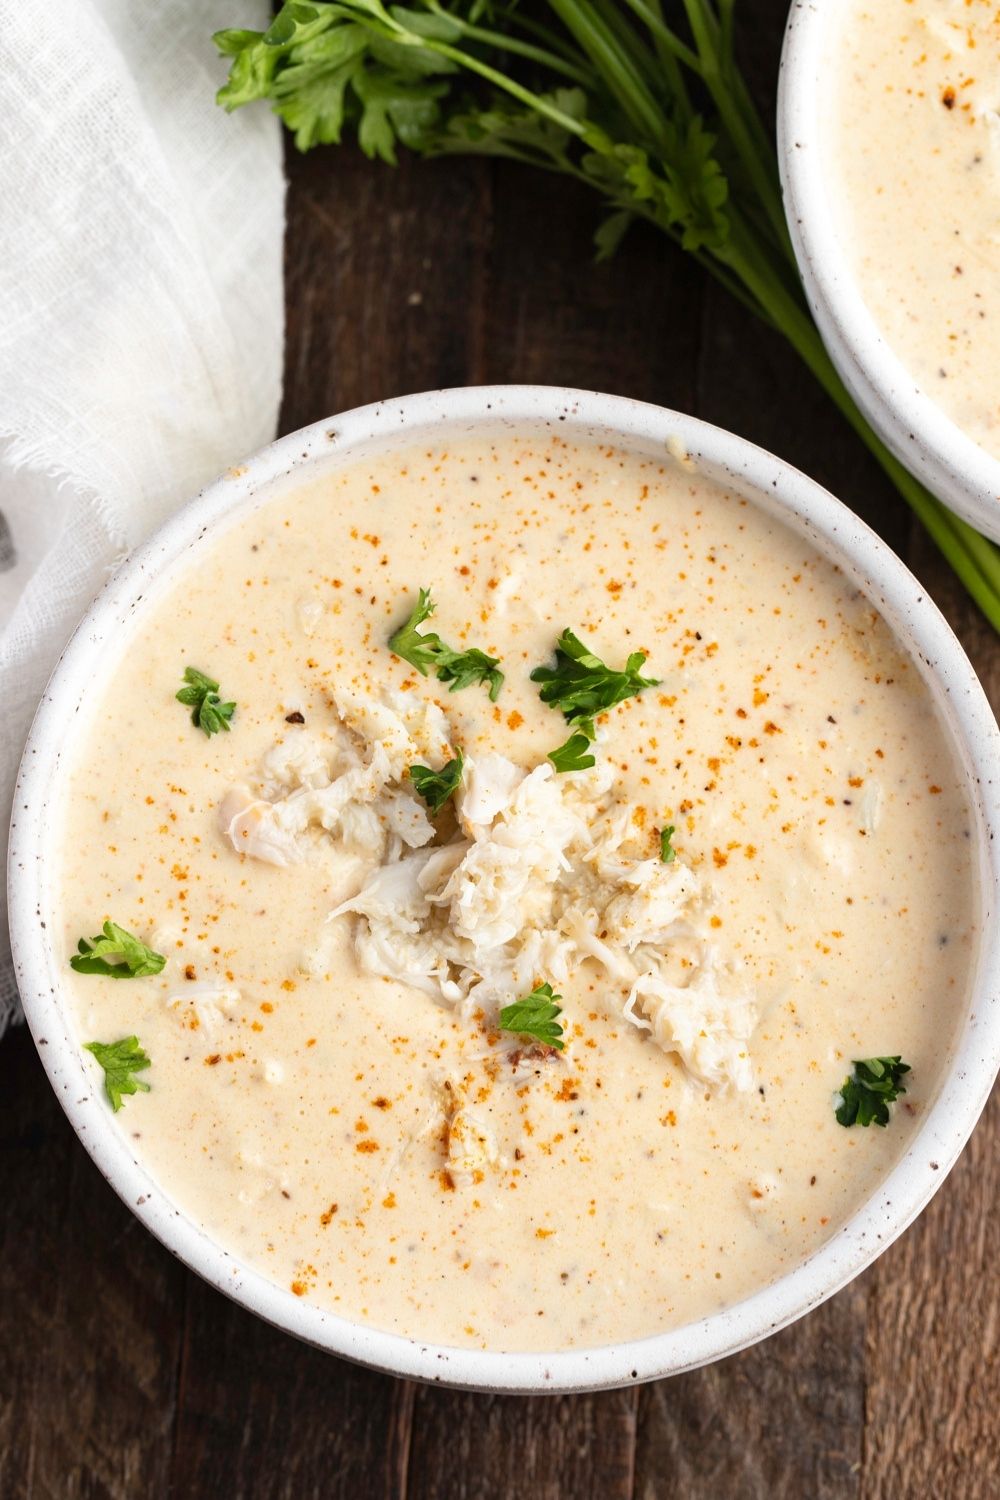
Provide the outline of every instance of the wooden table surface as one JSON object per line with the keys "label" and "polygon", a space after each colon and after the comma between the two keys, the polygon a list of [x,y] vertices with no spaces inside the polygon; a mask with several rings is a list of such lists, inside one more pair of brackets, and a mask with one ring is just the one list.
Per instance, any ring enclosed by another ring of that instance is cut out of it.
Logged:
{"label": "wooden table surface", "polygon": [[[334,1497],[421,1500],[731,1497],[947,1497],[1000,1497],[1000,1224],[994,1208],[1000,1186],[1000,1105],[995,1097],[956,1169],[917,1224],[861,1278],[791,1329],[711,1368],[642,1388],[581,1397],[493,1398],[419,1386],[349,1366],[265,1326],[191,1275],[142,1229],[101,1178],[68,1127],[23,1028],[0,1044],[0,1497]],[[591,263],[594,205],[583,189],[516,168],[476,161],[406,162],[395,173],[344,149],[290,159],[284,431],[378,397],[464,383],[530,381],[603,389],[673,406],[724,424],[795,462],[857,509],[909,563],[947,614],[997,705],[1000,700],[1000,650],[991,634],[856,442],[777,337],[756,325],[653,232],[634,232],[610,266]],[[755,0],[746,54],[767,101],[776,68],[784,0]]]}

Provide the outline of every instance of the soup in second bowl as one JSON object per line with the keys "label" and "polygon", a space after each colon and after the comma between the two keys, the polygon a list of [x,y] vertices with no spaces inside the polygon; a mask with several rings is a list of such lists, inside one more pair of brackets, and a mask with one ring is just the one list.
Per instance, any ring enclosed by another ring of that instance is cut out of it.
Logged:
{"label": "soup in second bowl", "polygon": [[993,0],[841,0],[832,6],[825,82],[826,166],[841,243],[863,297],[881,332],[920,388],[976,443],[1000,460],[1000,11]]}

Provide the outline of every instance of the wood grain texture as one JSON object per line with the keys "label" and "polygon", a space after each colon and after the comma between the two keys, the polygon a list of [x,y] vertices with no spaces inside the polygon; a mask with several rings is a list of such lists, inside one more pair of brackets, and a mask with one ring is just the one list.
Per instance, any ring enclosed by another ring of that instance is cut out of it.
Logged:
{"label": "wood grain texture", "polygon": [[172,1457],[172,1482],[176,1495],[217,1497],[265,1495],[276,1500],[384,1500],[405,1493],[413,1387],[327,1357],[303,1346],[232,1305],[202,1283],[193,1283],[185,1326]]}
{"label": "wood grain texture", "polygon": [[0,1050],[0,1201],[5,1205],[0,1222],[0,1496],[76,1498],[165,1494],[169,1483],[178,1360],[188,1278],[182,1267],[155,1242],[111,1191],[76,1140],[46,1080],[26,1030],[5,1037]]}
{"label": "wood grain texture", "polygon": [[812,1500],[833,1500],[857,1494],[863,1449],[865,1287],[857,1282],[803,1320],[763,1344],[716,1365],[646,1387],[639,1394],[635,1500],[658,1500],[661,1495],[743,1497],[747,1500],[771,1500],[775,1497],[808,1497]]}
{"label": "wood grain texture", "polygon": [[[399,1500],[713,1500],[765,1496],[770,1500],[994,1500],[1000,1493],[1000,1232],[994,1207],[1000,1188],[1000,1106],[994,1100],[954,1175],[916,1225],[853,1287],[766,1343],[713,1367],[639,1390],[566,1398],[487,1398],[413,1385],[347,1366],[264,1326],[188,1274],[135,1223],[86,1158],[61,1114],[26,1033],[0,1044],[0,1498],[54,1497]],[[908,559],[969,649],[996,706],[1000,703],[998,644],[864,453],[776,335],[761,329],[652,232],[634,233],[611,265],[595,268],[589,254],[596,209],[584,190],[508,166],[471,161],[405,162],[393,173],[348,150],[291,158],[286,268],[288,333],[283,431],[353,405],[418,389],[485,381],[541,381],[607,389],[695,411],[778,451],[833,488]],[[747,62],[765,103],[772,94],[784,0],[757,0],[743,8]]]}
{"label": "wood grain texture", "polygon": [[492,1500],[500,1496],[531,1500],[628,1500],[634,1492],[636,1390],[569,1397],[487,1397],[420,1386],[415,1394],[411,1456],[406,1500]]}
{"label": "wood grain texture", "polygon": [[289,431],[339,411],[385,397],[470,382],[469,372],[480,362],[485,247],[490,233],[490,170],[472,159],[424,164],[405,158],[396,171],[380,170],[352,150],[288,156],[291,183],[286,240],[286,372],[280,431]]}

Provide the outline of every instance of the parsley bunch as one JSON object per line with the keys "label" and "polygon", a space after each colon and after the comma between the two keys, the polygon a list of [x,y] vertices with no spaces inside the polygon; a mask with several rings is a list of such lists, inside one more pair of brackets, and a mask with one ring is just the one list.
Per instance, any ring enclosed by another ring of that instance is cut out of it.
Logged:
{"label": "parsley bunch", "polygon": [[607,213],[596,235],[599,256],[610,256],[634,219],[649,221],[684,249],[746,306],[784,334],[909,504],[994,626],[1000,630],[1000,551],[929,494],[883,445],[853,401],[830,361],[805,302],[784,217],[775,151],[735,59],[734,0],[678,0],[667,16],[660,0],[420,0],[407,8],[375,0],[287,1],[265,33],[245,29],[219,31],[214,41],[232,65],[218,101],[229,110],[260,100],[269,101],[303,150],[354,133],[366,154],[394,164],[399,146],[426,155],[473,153],[506,157],[579,179],[600,195]]}

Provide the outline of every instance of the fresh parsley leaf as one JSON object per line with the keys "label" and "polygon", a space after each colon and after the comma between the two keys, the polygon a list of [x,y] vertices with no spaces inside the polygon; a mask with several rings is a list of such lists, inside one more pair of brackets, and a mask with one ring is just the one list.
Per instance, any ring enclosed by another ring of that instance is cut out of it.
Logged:
{"label": "fresh parsley leaf", "polygon": [[561,711],[570,724],[591,725],[597,715],[657,684],[659,680],[640,676],[639,669],[647,658],[642,650],[630,654],[623,669],[612,669],[586,647],[570,629],[564,629],[557,642],[555,651],[556,667],[537,667],[530,675],[532,681],[540,684],[539,694],[543,702]]}
{"label": "fresh parsley leaf", "polygon": [[234,28],[214,34],[218,51],[231,59],[229,80],[217,94],[217,101],[230,111],[259,99],[269,99],[302,150],[324,143],[339,143],[345,127],[353,128],[366,155],[396,164],[396,142],[414,150],[429,150],[440,125],[439,101],[449,88],[446,77],[458,72],[456,63],[433,47],[461,36],[461,29],[447,18],[395,8],[392,15],[376,0],[357,0],[349,6],[327,3],[309,4],[288,0],[265,32]]}
{"label": "fresh parsley leaf", "polygon": [[866,1127],[874,1123],[885,1128],[890,1118],[889,1105],[907,1091],[899,1080],[912,1069],[898,1055],[854,1061],[852,1073],[844,1080],[839,1096],[840,1102],[836,1109],[836,1120],[847,1128],[856,1124]]}
{"label": "fresh parsley leaf", "polygon": [[[500,157],[572,174],[575,170],[572,152],[576,139],[572,131],[533,107],[524,108],[496,93],[486,104],[465,100],[447,120],[443,131],[439,132],[432,148],[435,154],[476,154]],[[538,97],[544,111],[552,110],[557,120],[583,123],[587,113],[587,98],[580,88],[559,88]]]}
{"label": "fresh parsley leaf", "polygon": [[389,638],[389,648],[425,676],[434,665],[442,644],[437,634],[419,635],[417,627],[433,615],[436,608],[429,589],[419,588],[417,601],[405,622]]}
{"label": "fresh parsley leaf", "polygon": [[554,667],[539,666],[530,673],[532,681],[540,684],[539,695],[544,703],[560,710],[575,730],[568,740],[548,757],[559,772],[584,769],[595,764],[595,757],[586,748],[595,738],[595,719],[597,715],[638,694],[645,688],[657,685],[658,680],[641,676],[639,670],[647,658],[640,650],[630,654],[622,670],[611,669],[570,630],[565,628],[556,643]]}
{"label": "fresh parsley leaf", "polygon": [[149,1092],[150,1085],[144,1081],[136,1079],[133,1075],[150,1067],[150,1060],[139,1044],[135,1035],[107,1044],[96,1041],[86,1044],[86,1049],[94,1055],[104,1071],[105,1091],[115,1113],[122,1107],[122,1095],[132,1095],[139,1091]]}
{"label": "fresh parsley leaf", "polygon": [[590,748],[593,738],[593,725],[588,725],[574,731],[563,745],[547,755],[557,772],[564,773],[586,769],[595,765],[596,759]]}
{"label": "fresh parsley leaf", "polygon": [[416,764],[409,767],[410,777],[418,793],[426,802],[432,813],[437,814],[450,797],[457,791],[461,778],[464,758],[460,749],[456,757],[451,760],[438,772],[427,766]]}
{"label": "fresh parsley leaf", "polygon": [[559,1051],[564,1051],[563,1028],[556,1019],[561,1013],[561,1007],[558,1003],[563,997],[554,993],[548,982],[540,984],[528,995],[501,1009],[499,1018],[501,1030],[521,1036],[529,1037]]}
{"label": "fresh parsley leaf", "polygon": [[78,973],[103,975],[118,979],[146,977],[159,973],[164,967],[166,959],[145,945],[139,939],[111,921],[105,921],[102,933],[89,940],[81,938],[78,944],[78,952],[70,958],[70,966]]}
{"label": "fresh parsley leaf", "polygon": [[496,700],[504,680],[504,674],[499,668],[499,659],[491,657],[476,647],[457,653],[434,632],[419,633],[418,628],[434,613],[435,607],[430,590],[421,588],[418,593],[418,599],[406,621],[389,637],[389,648],[425,676],[433,669],[440,681],[450,683],[450,692],[478,683],[489,683],[489,695],[491,702]]}
{"label": "fresh parsley leaf", "polygon": [[437,667],[437,679],[451,684],[450,691],[455,691],[475,683],[488,682],[490,700],[495,702],[505,676],[498,668],[498,659],[489,656],[476,647],[460,653],[449,653],[446,659],[443,654]]}
{"label": "fresh parsley leaf", "polygon": [[236,706],[234,702],[221,702],[219,695],[219,684],[197,669],[189,666],[184,670],[184,685],[176,695],[177,701],[192,708],[192,723],[209,736],[221,731],[227,732]]}
{"label": "fresh parsley leaf", "polygon": [[673,825],[669,825],[660,831],[660,858],[663,863],[668,864],[674,862],[677,854],[672,845],[672,839],[675,829]]}

